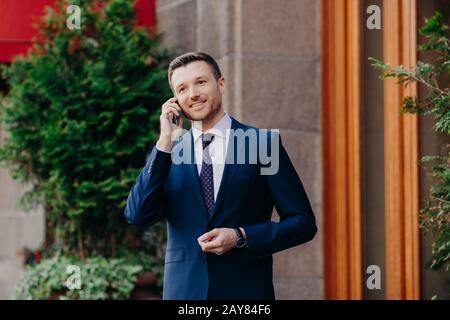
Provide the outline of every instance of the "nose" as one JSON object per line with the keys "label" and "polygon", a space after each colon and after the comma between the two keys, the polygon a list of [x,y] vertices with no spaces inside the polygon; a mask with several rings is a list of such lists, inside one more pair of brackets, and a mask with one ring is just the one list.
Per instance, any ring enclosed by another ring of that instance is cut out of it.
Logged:
{"label": "nose", "polygon": [[190,88],[188,93],[189,97],[190,100],[194,101],[198,100],[199,95],[195,88],[195,86],[194,86]]}

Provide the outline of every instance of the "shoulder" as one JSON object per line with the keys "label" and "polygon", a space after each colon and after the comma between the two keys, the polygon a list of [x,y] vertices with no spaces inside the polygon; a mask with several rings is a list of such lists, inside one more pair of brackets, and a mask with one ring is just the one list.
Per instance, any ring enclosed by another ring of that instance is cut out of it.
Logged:
{"label": "shoulder", "polygon": [[261,128],[240,122],[233,118],[232,117],[232,122],[231,129],[233,130],[234,134],[239,136],[239,133],[243,133],[247,136],[253,134],[258,137],[260,141],[267,140],[265,141],[279,140],[280,138],[279,129]]}

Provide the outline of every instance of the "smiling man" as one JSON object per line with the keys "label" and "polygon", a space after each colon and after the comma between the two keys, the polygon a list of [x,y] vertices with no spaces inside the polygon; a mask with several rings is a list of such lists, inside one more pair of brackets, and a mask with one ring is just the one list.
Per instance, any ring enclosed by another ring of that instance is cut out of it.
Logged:
{"label": "smiling man", "polygon": [[[240,123],[225,112],[222,103],[222,97],[225,91],[225,80],[216,61],[206,53],[190,52],[176,58],[169,64],[168,81],[175,96],[162,105],[160,120],[160,136],[129,195],[125,212],[125,217],[129,223],[141,226],[150,226],[163,219],[167,222],[168,240],[165,263],[163,299],[274,299],[272,267],[272,254],[279,251],[310,241],[317,231],[314,215],[301,181],[290,160],[277,134]],[[262,155],[262,149],[268,151],[270,158],[278,161],[275,172],[262,174],[268,163]],[[191,161],[175,162],[173,156],[178,145]],[[183,122],[182,114],[191,122],[191,130],[177,137]],[[279,222],[270,221],[274,206],[280,218]]]}

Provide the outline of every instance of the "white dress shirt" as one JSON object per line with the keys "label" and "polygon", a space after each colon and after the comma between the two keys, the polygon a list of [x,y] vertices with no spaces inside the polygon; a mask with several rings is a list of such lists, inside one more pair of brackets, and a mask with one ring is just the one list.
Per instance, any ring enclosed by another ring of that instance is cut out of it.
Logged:
{"label": "white dress shirt", "polygon": [[[209,145],[209,150],[212,162],[213,169],[214,197],[215,201],[217,200],[217,196],[223,175],[231,126],[231,117],[225,112],[223,117],[211,128],[204,133],[214,135],[214,138]],[[201,135],[202,135],[201,126],[201,121],[192,121],[192,132],[194,141],[195,159],[199,176],[200,174],[202,165],[203,151]],[[165,152],[165,151],[157,147],[158,150]]]}

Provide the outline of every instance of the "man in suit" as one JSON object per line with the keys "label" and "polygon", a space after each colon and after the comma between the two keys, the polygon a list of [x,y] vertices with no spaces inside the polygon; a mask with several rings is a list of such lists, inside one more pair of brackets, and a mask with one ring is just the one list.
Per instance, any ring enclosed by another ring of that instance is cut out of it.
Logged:
{"label": "man in suit", "polygon": [[[167,222],[168,240],[165,261],[163,299],[274,299],[272,263],[272,254],[312,240],[317,231],[314,215],[301,181],[290,160],[277,133],[256,128],[240,123],[225,112],[222,105],[222,96],[225,91],[225,81],[215,60],[205,53],[190,52],[176,58],[169,64],[168,81],[175,96],[162,105],[160,120],[160,136],[128,197],[125,215],[128,222],[140,226],[150,226],[163,219]],[[191,121],[191,129],[181,135],[182,114]],[[274,205],[280,217],[280,222],[270,221]]]}

